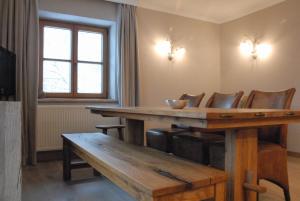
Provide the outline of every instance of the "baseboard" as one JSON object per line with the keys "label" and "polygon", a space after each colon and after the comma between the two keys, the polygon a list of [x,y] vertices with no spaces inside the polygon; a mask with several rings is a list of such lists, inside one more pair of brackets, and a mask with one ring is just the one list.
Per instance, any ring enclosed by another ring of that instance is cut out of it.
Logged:
{"label": "baseboard", "polygon": [[[53,150],[49,151],[38,151],[37,154],[37,162],[45,162],[58,161],[62,161],[63,159],[63,151],[61,150]],[[72,159],[77,159],[80,158],[73,153],[72,154]]]}
{"label": "baseboard", "polygon": [[37,154],[37,162],[43,162],[58,161],[63,159],[63,155],[62,150],[53,150],[51,151],[38,151]]}
{"label": "baseboard", "polygon": [[290,156],[300,158],[300,153],[296,152],[288,151],[288,156]]}

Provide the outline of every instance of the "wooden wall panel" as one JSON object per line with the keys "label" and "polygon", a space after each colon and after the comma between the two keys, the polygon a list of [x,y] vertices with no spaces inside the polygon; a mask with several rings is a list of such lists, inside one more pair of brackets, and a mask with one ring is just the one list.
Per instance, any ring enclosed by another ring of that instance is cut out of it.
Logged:
{"label": "wooden wall panel", "polygon": [[21,143],[21,107],[20,103],[16,102],[0,102],[0,182],[0,201],[20,201],[21,199]]}

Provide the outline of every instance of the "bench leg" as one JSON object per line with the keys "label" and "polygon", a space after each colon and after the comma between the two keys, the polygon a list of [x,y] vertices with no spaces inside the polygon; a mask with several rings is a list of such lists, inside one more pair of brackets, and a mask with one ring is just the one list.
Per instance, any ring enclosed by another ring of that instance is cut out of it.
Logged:
{"label": "bench leg", "polygon": [[65,140],[63,140],[63,177],[64,181],[68,181],[71,180],[71,153],[70,144]]}
{"label": "bench leg", "polygon": [[[225,201],[225,197],[224,193],[220,192],[223,190],[224,192],[225,188],[225,183],[223,183],[223,185],[218,186],[217,184],[216,186],[212,185],[207,187],[204,187],[199,189],[189,190],[182,192],[171,194],[166,195],[159,197],[146,197],[140,200],[147,201],[213,201],[215,197],[215,201]],[[219,193],[214,192],[217,190]],[[223,196],[220,195],[222,194]]]}
{"label": "bench leg", "polygon": [[99,172],[95,169],[93,169],[93,172],[94,176],[101,176],[101,173]]}

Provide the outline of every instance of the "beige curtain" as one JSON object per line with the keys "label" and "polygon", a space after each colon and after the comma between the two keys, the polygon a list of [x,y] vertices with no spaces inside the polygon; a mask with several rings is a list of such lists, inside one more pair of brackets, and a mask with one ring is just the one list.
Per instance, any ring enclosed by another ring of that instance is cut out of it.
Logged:
{"label": "beige curtain", "polygon": [[128,5],[119,4],[118,11],[118,16],[117,20],[118,28],[118,62],[119,66],[118,77],[119,95],[120,104],[123,106],[134,106],[138,105],[138,55],[137,32],[136,11],[136,7]]}
{"label": "beige curtain", "polygon": [[35,124],[36,116],[38,72],[38,11],[37,0],[0,0],[0,45],[3,47],[8,49],[16,54],[16,69],[17,73],[16,77],[17,83],[17,100],[22,101],[22,146],[23,164],[35,164],[36,162]]}

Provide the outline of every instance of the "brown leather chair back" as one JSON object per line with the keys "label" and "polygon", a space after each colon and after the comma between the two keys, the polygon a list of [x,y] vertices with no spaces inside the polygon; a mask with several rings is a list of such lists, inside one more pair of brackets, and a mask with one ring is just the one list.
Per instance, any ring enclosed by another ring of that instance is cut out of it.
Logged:
{"label": "brown leather chair back", "polygon": [[183,100],[188,100],[187,107],[199,107],[200,104],[205,95],[205,93],[201,93],[203,94],[197,95],[184,94],[178,99]]}
{"label": "brown leather chair back", "polygon": [[[292,88],[284,91],[274,92],[266,92],[255,90],[253,90],[250,94],[246,103],[246,108],[265,109],[290,109],[292,101],[293,98],[296,91],[294,88]],[[284,147],[286,148],[287,138],[287,125],[282,125],[280,126],[268,127],[264,128],[260,128],[258,131],[259,136],[259,140],[264,141],[280,144]]]}
{"label": "brown leather chair back", "polygon": [[246,108],[267,109],[289,109],[291,105],[292,100],[296,90],[293,88],[287,90],[278,92],[266,92],[255,90],[252,91],[249,96],[246,104]]}
{"label": "brown leather chair back", "polygon": [[211,96],[206,105],[207,108],[223,108],[228,109],[233,108],[237,108],[242,97],[244,93],[243,91],[239,91],[239,92],[233,94],[229,94],[215,93]]}

